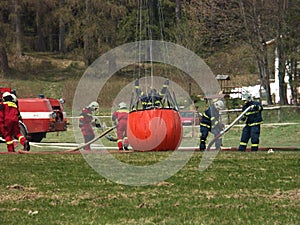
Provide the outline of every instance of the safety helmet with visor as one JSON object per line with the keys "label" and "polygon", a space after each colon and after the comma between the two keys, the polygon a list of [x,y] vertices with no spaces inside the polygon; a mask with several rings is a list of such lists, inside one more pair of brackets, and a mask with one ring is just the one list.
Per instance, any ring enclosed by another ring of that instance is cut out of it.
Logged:
{"label": "safety helmet with visor", "polygon": [[15,104],[17,102],[17,98],[15,94],[11,94],[12,100]]}
{"label": "safety helmet with visor", "polygon": [[88,106],[88,108],[91,108],[93,112],[94,111],[97,111],[99,108],[99,104],[95,101],[91,102]]}
{"label": "safety helmet with visor", "polygon": [[120,109],[126,109],[127,108],[127,104],[125,102],[121,102],[121,104],[120,102],[118,106],[119,108]]}
{"label": "safety helmet with visor", "polygon": [[11,93],[9,92],[4,92],[2,96],[3,101],[13,101],[13,97]]}
{"label": "safety helmet with visor", "polygon": [[245,101],[251,101],[252,99],[251,95],[249,93],[246,93],[242,94],[242,100]]}
{"label": "safety helmet with visor", "polygon": [[222,100],[218,100],[213,103],[216,109],[220,110],[225,109],[225,106],[223,101]]}

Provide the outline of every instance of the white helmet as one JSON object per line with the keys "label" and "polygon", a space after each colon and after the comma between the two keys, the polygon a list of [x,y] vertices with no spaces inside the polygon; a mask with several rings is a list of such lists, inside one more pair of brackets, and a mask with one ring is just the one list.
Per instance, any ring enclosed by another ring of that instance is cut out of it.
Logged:
{"label": "white helmet", "polygon": [[16,95],[12,94],[11,93],[12,101],[16,103],[17,102],[17,98]]}
{"label": "white helmet", "polygon": [[90,107],[93,111],[97,111],[99,108],[99,104],[95,101],[91,102],[88,106],[89,109]]}
{"label": "white helmet", "polygon": [[242,100],[245,101],[251,101],[252,98],[250,94],[249,93],[246,93],[242,94]]}
{"label": "white helmet", "polygon": [[2,96],[2,99],[6,101],[12,100],[13,97],[12,96],[10,92],[4,92]]}
{"label": "white helmet", "polygon": [[11,93],[9,92],[4,92],[2,96],[4,98],[8,96],[11,96]]}
{"label": "white helmet", "polygon": [[217,100],[218,101],[214,102],[214,105],[216,109],[220,110],[225,109],[225,106],[223,101],[221,100]]}
{"label": "white helmet", "polygon": [[127,104],[124,102],[120,102],[122,103],[119,103],[118,107],[121,109],[126,109],[127,108]]}
{"label": "white helmet", "polygon": [[59,101],[62,105],[63,104],[65,103],[65,99],[64,98],[60,98]]}

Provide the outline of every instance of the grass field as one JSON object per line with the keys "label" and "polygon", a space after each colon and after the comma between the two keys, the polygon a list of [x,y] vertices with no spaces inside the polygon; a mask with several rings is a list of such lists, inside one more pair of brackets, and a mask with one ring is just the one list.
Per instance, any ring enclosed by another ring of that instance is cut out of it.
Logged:
{"label": "grass field", "polygon": [[[198,166],[203,156],[203,152],[195,152],[192,157],[184,167],[172,177],[152,185],[142,186],[129,186],[116,183],[105,178],[93,170],[81,154],[60,154],[0,155],[0,224],[140,224],[272,224],[293,225],[299,224],[300,216],[300,151],[276,151],[272,153],[263,151],[255,153],[245,152],[220,152],[206,171],[200,173]],[[294,146],[299,147],[300,124],[280,125],[266,125],[262,126],[261,145],[270,147],[283,146],[289,147]],[[170,152],[149,152],[145,153],[114,154],[115,158],[130,165],[151,165],[169,156]],[[49,133],[42,143],[53,142],[74,142],[71,126],[67,132],[55,133]],[[236,126],[225,135],[223,142],[225,146],[238,147],[242,126]],[[33,146],[32,152],[47,150],[57,151],[59,149],[41,149]],[[105,146],[114,146],[117,144],[105,142]],[[5,145],[1,144],[1,152],[5,151]],[[153,170],[153,174],[161,172]]]}
{"label": "grass field", "polygon": [[[0,224],[285,224],[299,224],[300,198],[300,179],[299,174],[300,152],[276,152],[272,154],[265,152],[250,153],[230,152],[220,152],[211,166],[203,172],[198,171],[198,166],[203,153],[196,152],[191,159],[182,170],[170,178],[154,185],[134,187],[114,183],[102,177],[91,168],[80,154],[76,155],[0,155],[0,177],[1,181],[0,190]],[[124,162],[145,164],[154,161],[168,153],[158,152],[154,153],[142,153],[118,154],[118,158]],[[156,173],[160,171],[152,171]]]}

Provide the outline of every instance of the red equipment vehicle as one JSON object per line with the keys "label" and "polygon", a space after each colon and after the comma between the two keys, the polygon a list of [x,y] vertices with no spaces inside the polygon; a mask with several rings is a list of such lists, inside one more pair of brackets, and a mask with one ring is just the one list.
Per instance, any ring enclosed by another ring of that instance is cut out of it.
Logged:
{"label": "red equipment vehicle", "polygon": [[[50,98],[45,98],[41,96],[37,98],[18,98],[18,105],[23,121],[19,121],[22,134],[30,141],[39,142],[46,137],[46,133],[50,132],[67,131],[67,120],[61,100]],[[2,94],[7,91],[14,93],[10,88],[0,88],[0,96],[2,99]]]}
{"label": "red equipment vehicle", "polygon": [[28,132],[27,139],[35,142],[39,142],[46,137],[46,133],[48,132],[67,131],[67,123],[66,114],[64,111],[62,104],[59,100],[51,98],[18,98],[18,104],[19,108],[23,121],[27,127]]}
{"label": "red equipment vehicle", "polygon": [[182,125],[186,126],[199,125],[201,120],[201,114],[198,112],[194,110],[181,110],[180,113],[182,124]]}

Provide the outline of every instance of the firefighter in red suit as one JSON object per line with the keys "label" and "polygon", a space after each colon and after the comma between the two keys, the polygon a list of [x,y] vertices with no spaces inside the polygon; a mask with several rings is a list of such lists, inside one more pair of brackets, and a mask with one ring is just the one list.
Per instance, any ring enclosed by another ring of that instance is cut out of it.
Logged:
{"label": "firefighter in red suit", "polygon": [[21,120],[22,119],[17,105],[16,103],[17,99],[16,99],[15,95],[12,94],[8,92],[4,92],[2,98],[3,98],[3,102],[1,108],[2,113],[1,114],[2,119],[0,119],[1,122],[2,120],[2,126],[1,124],[3,136],[5,140],[7,145],[7,150],[10,152],[15,152],[13,138],[17,138],[20,143],[24,146],[24,150],[29,151],[30,147],[29,143],[26,139],[21,133],[20,131],[19,120]]}
{"label": "firefighter in red suit", "polygon": [[[93,114],[94,114],[98,111],[99,107],[99,105],[97,102],[93,101],[87,107],[83,108],[79,118],[79,126],[81,130],[84,140],[85,144],[86,143],[94,139],[95,137],[95,136],[92,125],[94,124]],[[91,151],[91,149],[90,145],[88,145],[84,147],[84,150]]]}
{"label": "firefighter in red suit", "polygon": [[129,142],[128,143],[127,130],[127,126],[128,114],[129,112],[126,103],[122,102],[118,105],[118,107],[119,109],[113,113],[112,117],[112,121],[116,124],[117,122],[117,142],[119,150],[128,150]]}

